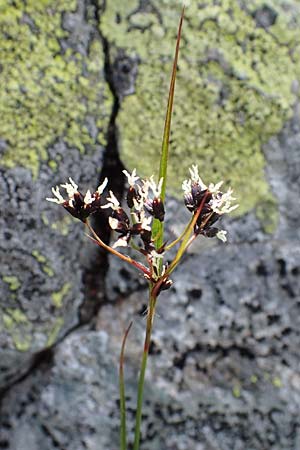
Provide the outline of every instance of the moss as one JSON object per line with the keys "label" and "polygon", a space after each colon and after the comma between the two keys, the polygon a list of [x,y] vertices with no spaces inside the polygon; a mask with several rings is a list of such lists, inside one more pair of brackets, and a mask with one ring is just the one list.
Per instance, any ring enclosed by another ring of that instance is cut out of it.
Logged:
{"label": "moss", "polygon": [[4,276],[3,279],[3,281],[9,285],[9,289],[12,291],[15,291],[19,289],[20,287],[20,283],[19,279],[15,276]]}
{"label": "moss", "polygon": [[[277,11],[279,19],[268,31],[257,27],[251,12],[254,8],[252,4],[250,12],[241,8],[235,0],[221,0],[217,2],[207,2],[198,9],[198,2],[192,2],[186,13],[187,19],[184,24],[174,108],[173,124],[171,138],[171,155],[168,185],[169,193],[180,196],[181,181],[188,176],[188,168],[193,163],[198,163],[205,182],[215,182],[222,178],[234,188],[240,204],[237,214],[242,214],[261,205],[257,213],[267,232],[275,231],[277,220],[277,206],[265,178],[264,169],[265,162],[261,145],[281,130],[285,122],[291,117],[295,96],[291,89],[291,84],[299,75],[300,65],[298,59],[293,57],[293,51],[299,38],[299,26],[294,26],[291,18],[292,12],[286,13],[283,3],[273,0],[272,5]],[[142,176],[147,176],[157,169],[160,149],[168,87],[180,6],[178,2],[155,0],[153,9],[149,8],[141,14],[137,0],[128,2],[109,2],[101,23],[101,30],[116,48],[124,48],[129,55],[139,55],[141,62],[139,68],[135,95],[125,98],[118,119],[121,138],[121,157],[130,170],[135,167]],[[255,8],[262,6],[266,1],[255,1]]]}
{"label": "moss", "polygon": [[61,308],[63,305],[63,300],[64,298],[70,290],[71,286],[70,283],[66,283],[62,288],[62,289],[56,292],[52,293],[51,297],[52,297],[53,304],[58,308]]}
{"label": "moss", "polygon": [[[105,143],[102,130],[107,128],[112,100],[111,95],[102,75],[104,58],[101,43],[96,40],[90,41],[89,56],[83,56],[71,47],[64,50],[61,44],[62,40],[68,39],[69,35],[62,27],[62,14],[75,12],[78,1],[55,0],[51,1],[31,0],[24,3],[22,0],[10,1],[0,3],[0,26],[2,31],[0,46],[1,70],[1,90],[0,97],[1,137],[7,145],[6,151],[1,159],[1,164],[8,167],[20,165],[31,169],[33,175],[37,176],[40,162],[48,160],[47,148],[59,138],[63,140],[71,147],[76,147],[83,152],[86,145],[95,145],[96,142]],[[86,122],[88,116],[98,116],[99,135],[96,140],[88,132]],[[55,161],[49,161],[49,166],[56,171]]]}

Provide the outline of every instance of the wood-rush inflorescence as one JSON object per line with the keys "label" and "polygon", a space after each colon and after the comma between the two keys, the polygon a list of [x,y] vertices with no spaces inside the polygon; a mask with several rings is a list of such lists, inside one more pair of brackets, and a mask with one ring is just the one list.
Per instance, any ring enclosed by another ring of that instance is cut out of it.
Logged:
{"label": "wood-rush inflorescence", "polygon": [[[168,278],[172,270],[163,262],[165,251],[181,241],[177,240],[170,244],[164,244],[157,248],[155,235],[153,235],[152,227],[154,218],[163,223],[165,216],[165,210],[164,203],[160,197],[163,178],[156,184],[152,175],[149,179],[139,179],[134,168],[131,174],[125,170],[123,171],[128,181],[128,188],[126,198],[128,210],[124,209],[111,190],[104,203],[102,195],[108,183],[107,178],[92,194],[89,189],[85,195],[78,191],[78,185],[69,177],[69,182],[60,186],[66,190],[68,196],[67,200],[61,195],[59,187],[51,188],[55,198],[47,198],[47,200],[61,205],[73,216],[88,225],[91,231],[91,227],[88,221],[88,217],[101,209],[111,209],[108,220],[111,230],[120,235],[112,246],[103,245],[101,240],[98,236],[95,242],[118,256],[122,255],[117,251],[113,251],[118,247],[131,247],[146,257],[147,267],[137,262],[135,265],[143,271],[144,275],[153,285],[159,284],[156,294],[170,287],[173,282]],[[205,185],[199,175],[197,165],[193,165],[190,169],[190,178],[181,183],[184,193],[184,202],[187,208],[193,215],[192,226],[188,225],[181,238],[182,242],[188,234],[192,235],[188,245],[199,235],[210,238],[216,237],[225,242],[226,238],[226,231],[216,228],[215,224],[223,214],[233,211],[238,205],[230,205],[235,199],[230,188],[224,193],[220,191],[222,183]],[[132,264],[132,258],[121,257]],[[180,259],[185,250],[181,248]]]}
{"label": "wood-rush inflorescence", "polygon": [[193,165],[190,169],[191,178],[183,182],[182,186],[184,193],[184,201],[186,206],[189,211],[195,214],[201,206],[201,210],[198,215],[194,228],[194,233],[197,235],[202,235],[206,237],[216,237],[225,242],[227,232],[218,228],[213,226],[224,213],[229,213],[237,208],[237,204],[231,206],[231,204],[235,199],[232,195],[233,191],[230,187],[226,193],[221,192],[220,189],[223,183],[222,181],[216,184],[211,184],[207,187],[203,182],[199,175],[197,165]]}

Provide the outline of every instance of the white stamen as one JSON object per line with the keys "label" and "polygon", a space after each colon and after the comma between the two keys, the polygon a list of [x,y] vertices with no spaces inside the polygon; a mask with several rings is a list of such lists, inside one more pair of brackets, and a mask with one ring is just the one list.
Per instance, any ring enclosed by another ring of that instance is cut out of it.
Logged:
{"label": "white stamen", "polygon": [[71,177],[69,177],[69,179],[70,183],[62,184],[61,185],[65,190],[66,188],[67,193],[70,199],[71,198],[72,198],[77,191],[78,193],[78,187],[74,181],[73,181]]}
{"label": "white stamen", "polygon": [[136,169],[134,168],[132,172],[132,174],[130,174],[127,170],[123,170],[123,172],[127,178],[128,179],[128,183],[130,186],[134,186],[139,179],[138,175],[137,177],[136,174]]}
{"label": "white stamen", "polygon": [[106,186],[107,186],[108,180],[106,177],[103,182],[97,189],[98,194],[101,195],[103,192]]}
{"label": "white stamen", "polygon": [[95,200],[94,197],[93,198],[90,192],[90,191],[89,189],[86,193],[86,194],[84,198],[84,204],[86,205],[90,204]]}
{"label": "white stamen", "polygon": [[149,181],[149,185],[153,193],[154,197],[159,198],[161,194],[161,190],[163,182],[163,178],[160,179],[158,184],[155,183],[154,178],[155,177],[151,176]]}
{"label": "white stamen", "polygon": [[217,232],[216,237],[221,240],[221,241],[225,243],[227,240],[227,236],[226,238],[227,231],[223,230],[221,230]]}
{"label": "white stamen", "polygon": [[188,180],[184,180],[182,184],[182,188],[184,192],[184,194],[189,194],[191,191],[191,181],[190,179]]}
{"label": "white stamen", "polygon": [[125,237],[121,237],[123,238],[120,238],[116,241],[112,247],[112,248],[121,247],[127,247],[127,241]]}
{"label": "white stamen", "polygon": [[56,188],[52,187],[52,191],[53,195],[57,198],[46,198],[47,201],[59,204],[63,204],[65,201],[61,194],[60,193],[59,188],[57,185]]}
{"label": "white stamen", "polygon": [[109,217],[109,224],[112,230],[114,230],[118,227],[119,221],[115,218]]}
{"label": "white stamen", "polygon": [[107,197],[108,202],[107,204],[102,206],[101,208],[105,209],[106,208],[112,208],[113,210],[117,210],[121,207],[120,206],[119,202],[115,196],[112,191],[109,191],[110,197]]}

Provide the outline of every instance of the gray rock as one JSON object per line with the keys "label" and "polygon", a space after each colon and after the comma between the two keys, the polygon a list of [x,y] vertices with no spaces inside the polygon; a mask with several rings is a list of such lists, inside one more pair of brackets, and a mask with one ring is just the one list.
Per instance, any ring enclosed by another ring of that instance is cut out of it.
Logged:
{"label": "gray rock", "polygon": [[[0,255],[1,265],[0,288],[0,388],[4,388],[29,370],[35,355],[52,345],[78,324],[79,307],[83,301],[83,274],[92,254],[92,246],[87,240],[80,225],[59,206],[46,202],[45,197],[52,197],[51,187],[64,183],[71,177],[78,183],[80,190],[97,189],[102,163],[104,138],[99,136],[106,132],[111,110],[111,96],[104,78],[104,54],[92,7],[79,0],[77,9],[55,5],[50,9],[10,5],[7,6],[7,15],[1,16],[1,25],[5,31],[2,35],[5,63],[1,72],[2,86],[0,145],[1,158],[0,173],[0,189],[2,201],[0,216]],[[14,37],[22,40],[10,48]],[[10,133],[7,126],[10,122],[14,124]],[[41,40],[35,38],[36,33],[41,33]],[[55,22],[61,19],[61,29]],[[93,92],[87,89],[93,85]]]}

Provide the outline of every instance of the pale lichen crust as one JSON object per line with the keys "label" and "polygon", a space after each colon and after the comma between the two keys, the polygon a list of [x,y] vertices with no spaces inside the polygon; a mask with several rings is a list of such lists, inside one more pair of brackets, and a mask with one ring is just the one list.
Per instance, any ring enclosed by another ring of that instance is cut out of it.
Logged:
{"label": "pale lichen crust", "polygon": [[[175,195],[179,193],[180,183],[192,162],[197,162],[202,176],[213,181],[224,179],[233,187],[240,204],[238,215],[254,209],[260,205],[259,216],[270,232],[276,225],[276,202],[265,178],[264,169],[265,161],[261,146],[273,135],[279,132],[290,117],[297,93],[292,89],[293,83],[299,76],[300,65],[296,47],[300,34],[299,29],[300,5],[290,1],[288,9],[282,1],[268,1],[238,2],[234,0],[221,0],[216,2],[192,1],[186,11],[178,69],[171,142],[171,155],[169,177],[169,192]],[[101,30],[114,46],[140,61],[136,83],[136,94],[124,98],[118,120],[121,139],[121,156],[128,169],[135,167],[143,177],[152,172],[158,164],[170,74],[181,1],[156,0],[146,3],[143,8],[137,0],[131,0],[127,2],[109,1],[101,23]]]}
{"label": "pale lichen crust", "polygon": [[[71,36],[65,25],[67,15],[77,14],[78,2],[73,0],[33,0],[27,1],[18,0],[14,1],[0,1],[0,23],[1,31],[0,54],[1,63],[0,68],[1,91],[0,96],[0,136],[4,153],[1,159],[1,164],[7,167],[20,165],[30,169],[35,177],[38,175],[40,161],[48,161],[47,148],[60,138],[70,147],[74,147],[83,152],[88,145],[105,144],[105,135],[110,113],[112,98],[103,74],[104,58],[102,44],[99,38],[92,33],[88,26],[75,36]],[[55,171],[59,162],[49,160],[49,166]],[[96,135],[92,135],[89,126],[92,120]],[[91,39],[86,44],[87,51],[82,42]]]}

